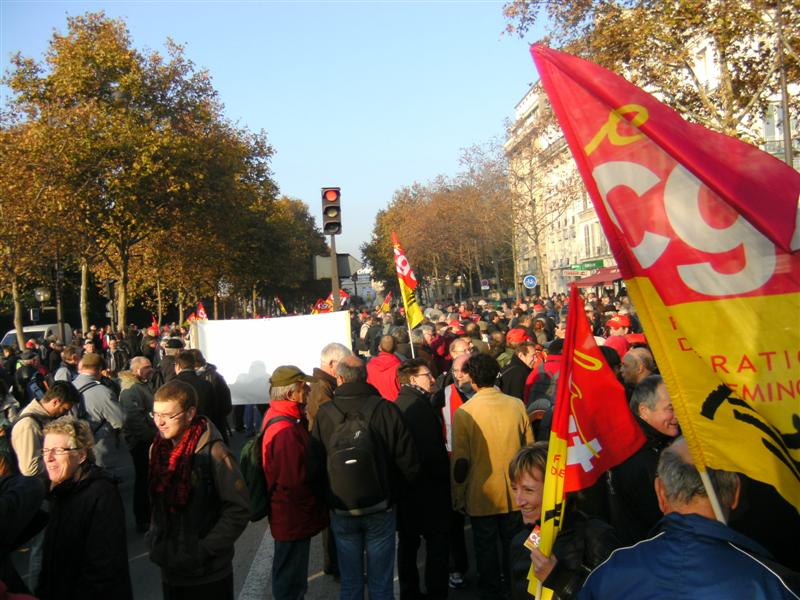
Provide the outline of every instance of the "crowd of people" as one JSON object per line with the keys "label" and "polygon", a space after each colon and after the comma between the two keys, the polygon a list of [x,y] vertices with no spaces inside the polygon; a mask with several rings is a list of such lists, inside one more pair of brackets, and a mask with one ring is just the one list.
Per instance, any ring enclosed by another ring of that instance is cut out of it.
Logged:
{"label": "crowd of people", "polygon": [[[233,544],[253,516],[253,482],[246,481],[228,444],[233,430],[256,436],[274,551],[271,575],[272,597],[278,600],[299,599],[307,592],[311,539],[321,534],[325,573],[338,579],[341,599],[393,599],[396,563],[401,600],[440,599],[474,581],[480,599],[529,598],[529,571],[559,598],[798,598],[800,559],[796,542],[800,527],[799,513],[770,487],[733,472],[708,471],[728,523],[717,522],[635,310],[626,298],[588,293],[585,315],[573,315],[563,294],[518,304],[438,303],[425,309],[425,322],[410,331],[401,310],[351,310],[352,347],[330,342],[321,350],[318,367],[308,374],[292,364],[275,368],[269,377],[269,397],[260,411],[233,410],[226,381],[197,349],[185,349],[184,331],[77,332],[75,346],[34,342],[20,354],[3,347],[2,379],[8,390],[0,424],[0,498],[1,580],[14,592],[32,592],[39,598],[131,598],[123,507],[109,454],[124,440],[135,468],[133,510],[138,531],[146,532],[151,560],[160,567],[164,599],[233,599]],[[646,440],[644,445],[590,488],[568,496],[561,531],[548,557],[532,542],[540,522],[549,433],[561,368],[566,319],[588,318],[605,360],[625,388],[630,409]],[[24,542],[31,546],[30,590],[13,569],[9,553]],[[424,562],[421,574],[418,557],[424,540]]]}

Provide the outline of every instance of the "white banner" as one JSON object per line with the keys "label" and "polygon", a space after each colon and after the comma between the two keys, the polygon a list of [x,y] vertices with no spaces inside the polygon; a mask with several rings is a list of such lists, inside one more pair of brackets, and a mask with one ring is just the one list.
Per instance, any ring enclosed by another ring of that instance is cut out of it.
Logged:
{"label": "white banner", "polygon": [[337,342],[351,348],[349,311],[331,312],[332,313],[265,319],[196,321],[196,338],[192,345],[199,348],[208,362],[216,366],[231,388],[233,404],[251,404],[268,402],[269,378],[274,369],[283,365],[295,365],[310,375],[315,367],[319,367],[321,350],[329,343]]}

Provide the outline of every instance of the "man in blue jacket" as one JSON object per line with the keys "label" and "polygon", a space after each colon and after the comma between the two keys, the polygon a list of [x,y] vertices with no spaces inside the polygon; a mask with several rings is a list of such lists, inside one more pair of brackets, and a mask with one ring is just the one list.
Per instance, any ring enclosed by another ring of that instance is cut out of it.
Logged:
{"label": "man in blue jacket", "polygon": [[[578,597],[582,600],[616,599],[645,600],[688,598],[699,600],[719,600],[735,598],[770,599],[799,599],[779,573],[787,571],[769,559],[769,554],[760,545],[716,520],[711,504],[684,439],[680,437],[660,455],[655,486],[660,508],[665,515],[654,530],[655,535],[630,547],[618,549],[601,565],[591,573]],[[708,469],[708,473],[718,497],[725,519],[739,501],[740,481],[735,473]]]}

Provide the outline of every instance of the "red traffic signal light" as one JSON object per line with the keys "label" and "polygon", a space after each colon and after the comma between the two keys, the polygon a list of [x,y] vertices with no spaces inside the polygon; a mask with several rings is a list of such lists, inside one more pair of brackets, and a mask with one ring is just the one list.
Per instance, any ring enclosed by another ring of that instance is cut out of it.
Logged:
{"label": "red traffic signal light", "polygon": [[340,188],[336,187],[322,188],[321,192],[322,202],[323,226],[323,233],[327,235],[333,235],[340,234],[342,230],[341,217],[340,192]]}

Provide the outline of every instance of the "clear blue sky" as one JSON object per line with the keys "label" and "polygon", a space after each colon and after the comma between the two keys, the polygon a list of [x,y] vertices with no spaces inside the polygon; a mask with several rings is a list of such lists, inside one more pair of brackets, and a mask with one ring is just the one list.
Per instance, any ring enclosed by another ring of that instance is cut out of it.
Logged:
{"label": "clear blue sky", "polygon": [[253,130],[265,129],[277,153],[272,166],[282,194],[304,200],[321,224],[319,190],[323,186],[342,187],[343,233],[337,240],[338,251],[360,256],[359,246],[370,237],[376,211],[388,205],[394,191],[403,186],[458,172],[459,149],[503,135],[504,123],[537,76],[528,49],[529,40],[501,34],[505,26],[501,2],[235,2],[111,2],[0,0],[0,55],[4,72],[14,51],[40,60],[54,30],[65,31],[66,16],[103,9],[109,16],[125,18],[135,47],[161,50],[167,36],[184,45],[188,59],[210,72],[229,118]]}

